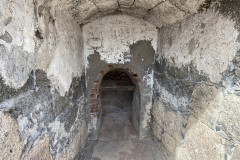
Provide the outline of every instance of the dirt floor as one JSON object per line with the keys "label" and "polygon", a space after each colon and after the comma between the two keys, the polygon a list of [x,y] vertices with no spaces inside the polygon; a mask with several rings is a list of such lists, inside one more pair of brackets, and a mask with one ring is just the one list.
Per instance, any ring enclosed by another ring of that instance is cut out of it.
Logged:
{"label": "dirt floor", "polygon": [[84,150],[81,154],[76,157],[76,160],[165,160],[165,158],[151,138],[139,139],[135,130],[132,126],[130,121],[131,113],[131,108],[127,108],[123,109],[119,108],[116,108],[112,106],[104,106],[105,110],[103,112],[103,121],[98,141],[89,141]]}

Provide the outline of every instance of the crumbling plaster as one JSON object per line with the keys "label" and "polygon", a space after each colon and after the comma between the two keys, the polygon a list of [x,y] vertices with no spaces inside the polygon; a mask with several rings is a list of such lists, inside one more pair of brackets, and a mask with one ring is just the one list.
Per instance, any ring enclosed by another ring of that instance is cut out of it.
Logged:
{"label": "crumbling plaster", "polygon": [[[142,104],[141,117],[143,136],[151,135],[151,123],[153,123],[153,133],[157,144],[169,159],[224,159],[228,158],[239,159],[239,91],[239,31],[236,22],[229,14],[222,14],[213,5],[205,11],[198,12],[206,3],[202,0],[120,0],[96,1],[92,0],[74,1],[70,0],[54,1],[43,0],[37,1],[19,1],[1,0],[0,5],[0,81],[1,85],[0,102],[0,113],[1,139],[0,146],[3,150],[0,156],[14,159],[27,158],[38,158],[42,153],[44,157],[55,159],[73,159],[85,144],[87,139],[87,120],[89,113],[86,103],[86,95],[94,84],[94,79],[101,69],[112,63],[116,67],[123,68],[128,67],[142,78],[139,84]],[[239,13],[225,5],[231,3],[224,0],[224,8],[234,13]],[[74,81],[74,77],[85,75],[84,70],[86,66],[86,83],[84,76]],[[153,60],[154,50],[157,51],[155,64]],[[233,6],[239,2],[231,1]],[[153,65],[160,65],[153,69]],[[88,84],[87,90],[84,85]]]}
{"label": "crumbling plaster", "polygon": [[225,17],[220,13],[210,9],[205,12],[196,14],[196,15],[188,18],[179,23],[169,26],[164,27],[160,30],[159,35],[159,58],[163,57],[166,58],[170,65],[175,66],[179,68],[189,65],[193,62],[199,73],[207,74],[212,83],[218,83],[222,78],[222,73],[227,70],[236,53],[240,48],[239,42],[237,41],[239,34],[238,30],[235,27],[235,22]]}
{"label": "crumbling plaster", "polygon": [[[62,96],[68,91],[73,77],[81,75],[83,67],[81,52],[82,47],[81,43],[82,43],[81,29],[77,23],[73,21],[71,14],[64,14],[60,12],[45,1],[39,1],[34,6],[33,2],[14,2],[5,0],[0,2],[3,9],[1,11],[1,28],[0,43],[1,41],[0,50],[1,50],[0,67],[1,74],[4,79],[6,84],[17,89],[23,86],[26,82],[31,71],[35,69],[41,69],[47,72],[48,77],[59,91]],[[37,10],[37,13],[33,12]]]}
{"label": "crumbling plaster", "polygon": [[36,68],[41,69],[47,72],[47,77],[51,80],[52,84],[56,87],[62,96],[69,90],[73,77],[80,76],[83,70],[84,66],[82,52],[82,31],[80,27],[77,23],[73,21],[71,15],[58,11],[56,7],[49,8],[40,3],[36,6],[38,13],[38,17],[37,30],[41,33],[41,37],[36,40],[36,54],[35,58],[36,64]]}
{"label": "crumbling plaster", "polygon": [[[180,14],[171,15],[171,23],[173,23],[185,16],[195,13],[204,3],[203,1],[186,1],[184,2],[168,0],[170,1],[157,0],[147,1],[143,0],[131,1],[123,1],[109,0],[103,4],[98,1],[75,1],[73,2],[68,0],[60,1],[49,1],[43,0],[35,2],[26,2],[19,4],[21,2],[13,2],[6,0],[1,2],[6,10],[2,12],[2,25],[6,27],[3,27],[1,32],[2,34],[2,40],[4,45],[1,45],[2,55],[1,71],[7,85],[17,88],[22,87],[27,80],[28,75],[32,69],[41,69],[46,70],[49,78],[62,95],[70,88],[71,80],[74,76],[80,75],[84,66],[81,55],[82,51],[81,27],[78,25],[94,20],[93,16],[97,18],[110,14],[115,13],[118,9],[120,14],[127,14],[143,18],[159,27],[169,23],[162,19],[165,17],[168,21],[170,17],[166,17],[172,13],[185,12],[185,15],[181,17],[177,16]],[[161,8],[165,8],[159,13],[155,13],[154,10],[161,10]],[[153,23],[152,19],[157,20],[159,24]],[[20,56],[16,53],[21,51],[23,56]],[[25,25],[17,25],[17,21],[20,22]],[[11,72],[6,72],[6,68],[9,68]],[[16,63],[16,66],[12,65],[10,66],[11,63]],[[33,36],[35,31],[37,38]],[[5,52],[14,54],[3,54]]]}
{"label": "crumbling plaster", "polygon": [[131,62],[130,47],[132,45],[138,41],[143,40],[151,41],[152,46],[156,51],[157,47],[156,45],[157,43],[157,31],[156,27],[140,19],[125,15],[116,15],[112,16],[108,16],[97,20],[91,23],[87,24],[83,26],[84,53],[85,60],[85,64],[86,70],[88,67],[88,59],[89,55],[94,54],[96,51],[99,52],[101,60],[102,60],[110,64],[123,64],[127,62]]}
{"label": "crumbling plaster", "polygon": [[172,25],[163,26],[159,31],[159,37],[158,52],[155,64],[154,94],[153,115],[153,129],[155,141],[168,159],[240,159],[236,156],[238,153],[239,140],[236,135],[239,135],[239,126],[237,118],[239,113],[236,108],[239,106],[239,95],[238,91],[239,85],[238,81],[239,63],[239,35],[238,24],[228,15],[224,15],[216,8],[212,8],[198,13]]}
{"label": "crumbling plaster", "polygon": [[[86,78],[87,96],[91,95],[91,91],[95,86],[94,81],[99,80],[98,78],[101,74],[100,72],[111,65],[115,68],[120,68],[125,69],[127,68],[138,75],[140,79],[139,81],[139,85],[141,100],[139,108],[140,112],[138,113],[140,117],[139,133],[140,137],[143,137],[151,135],[151,115],[150,113],[152,104],[151,101],[152,97],[153,75],[154,52],[157,50],[157,28],[144,20],[126,15],[113,15],[111,16],[106,16],[83,26],[84,53]],[[98,124],[93,118],[94,124]],[[90,128],[99,128],[95,126]]]}
{"label": "crumbling plaster", "polygon": [[29,1],[25,1],[23,2],[18,0],[13,2],[8,0],[2,0],[0,3],[1,8],[0,15],[0,74],[4,79],[6,84],[14,88],[19,88],[23,86],[26,82],[32,69],[34,68],[34,52],[35,48],[34,37],[34,23],[35,25],[34,16],[34,9],[33,11],[34,5]]}

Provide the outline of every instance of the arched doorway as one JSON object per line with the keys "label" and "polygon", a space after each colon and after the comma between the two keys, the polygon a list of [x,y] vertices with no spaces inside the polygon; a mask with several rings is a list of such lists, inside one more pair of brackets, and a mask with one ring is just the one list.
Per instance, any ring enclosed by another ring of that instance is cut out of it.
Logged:
{"label": "arched doorway", "polygon": [[113,69],[104,75],[102,79],[99,87],[100,95],[100,100],[102,112],[102,121],[100,130],[99,135],[99,140],[106,141],[124,140],[133,139],[138,137],[139,110],[140,100],[139,101],[140,94],[139,96],[138,88],[134,83],[131,76],[134,76],[129,74],[123,69]]}

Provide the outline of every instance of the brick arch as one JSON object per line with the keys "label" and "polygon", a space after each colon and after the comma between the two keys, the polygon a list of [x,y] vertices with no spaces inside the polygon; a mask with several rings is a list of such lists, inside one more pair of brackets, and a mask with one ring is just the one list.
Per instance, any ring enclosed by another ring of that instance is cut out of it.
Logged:
{"label": "brick arch", "polygon": [[137,73],[128,68],[116,68],[112,65],[107,65],[109,66],[105,68],[101,70],[100,70],[98,75],[94,82],[94,86],[91,90],[91,92],[89,98],[90,98],[88,106],[89,106],[90,111],[91,119],[90,123],[95,121],[96,123],[97,124],[91,124],[89,125],[94,125],[96,126],[91,126],[90,129],[95,127],[96,131],[89,131],[88,131],[90,135],[91,133],[92,132],[94,133],[93,138],[91,134],[90,138],[91,139],[97,139],[100,128],[98,128],[98,125],[101,125],[100,122],[96,122],[97,121],[102,121],[100,120],[101,116],[101,98],[100,87],[104,76],[108,73],[115,70],[121,70],[128,75],[131,80],[137,89],[138,87],[139,89],[138,83],[142,82],[141,81],[141,78],[139,77]]}
{"label": "brick arch", "polygon": [[113,65],[109,65],[108,67],[103,70],[100,70],[97,78],[94,82],[94,88],[91,89],[91,91],[89,105],[91,116],[92,117],[98,117],[99,115],[100,108],[98,107],[101,107],[99,103],[100,93],[99,89],[101,84],[101,82],[104,76],[108,73],[116,69],[118,69],[124,71],[129,77],[136,86],[141,80],[136,72],[131,71],[131,69],[127,68],[114,68],[114,66]]}

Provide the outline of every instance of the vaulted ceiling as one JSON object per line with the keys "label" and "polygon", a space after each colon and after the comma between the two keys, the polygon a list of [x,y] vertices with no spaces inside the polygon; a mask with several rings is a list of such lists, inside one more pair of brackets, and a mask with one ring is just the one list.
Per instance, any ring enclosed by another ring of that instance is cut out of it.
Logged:
{"label": "vaulted ceiling", "polygon": [[106,15],[115,14],[125,14],[137,17],[142,18],[158,27],[160,27],[164,25],[173,23],[199,11],[201,9],[205,7],[210,5],[211,0],[152,0],[53,0],[52,2],[57,8],[63,12],[70,12],[73,16],[74,20],[76,20],[79,24],[83,24]]}

